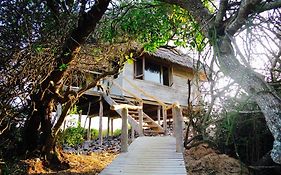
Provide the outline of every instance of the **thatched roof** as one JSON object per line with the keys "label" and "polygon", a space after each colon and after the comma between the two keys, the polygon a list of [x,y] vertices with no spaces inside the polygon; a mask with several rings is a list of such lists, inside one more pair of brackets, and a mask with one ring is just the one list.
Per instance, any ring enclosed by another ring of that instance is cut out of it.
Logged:
{"label": "thatched roof", "polygon": [[156,52],[150,53],[148,53],[149,55],[165,60],[182,66],[194,69],[193,62],[193,58],[185,54],[183,54],[179,52],[164,48],[159,48]]}

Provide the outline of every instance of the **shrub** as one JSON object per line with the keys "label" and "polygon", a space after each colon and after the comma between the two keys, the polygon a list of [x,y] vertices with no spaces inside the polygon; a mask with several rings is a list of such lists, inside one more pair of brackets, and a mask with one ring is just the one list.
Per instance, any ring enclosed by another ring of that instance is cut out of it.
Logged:
{"label": "shrub", "polygon": [[98,137],[99,131],[96,129],[91,129],[91,139],[97,139]]}
{"label": "shrub", "polygon": [[65,130],[62,134],[62,143],[67,144],[69,146],[76,146],[83,143],[84,141],[84,137],[86,134],[86,130],[83,128],[79,126],[77,127],[70,127]]}
{"label": "shrub", "polygon": [[121,135],[121,129],[117,129],[113,132],[113,136],[117,136]]}

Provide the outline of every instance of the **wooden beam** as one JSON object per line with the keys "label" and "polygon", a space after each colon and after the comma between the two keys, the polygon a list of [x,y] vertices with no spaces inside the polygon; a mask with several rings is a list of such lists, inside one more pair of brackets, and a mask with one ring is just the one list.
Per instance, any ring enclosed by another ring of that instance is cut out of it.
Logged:
{"label": "wooden beam", "polygon": [[121,137],[121,152],[128,152],[128,110],[127,108],[123,108],[122,111],[122,122]]}
{"label": "wooden beam", "polygon": [[157,111],[157,113],[158,125],[162,124],[161,123],[161,106],[158,106]]}
{"label": "wooden beam", "polygon": [[99,108],[100,106],[99,111],[99,145],[102,145],[103,139],[102,132],[103,130],[102,125],[103,111],[103,105],[102,96],[100,96],[100,101],[99,106],[100,104]]}
{"label": "wooden beam", "polygon": [[107,121],[107,138],[109,138],[110,132],[110,116],[108,116]]}
{"label": "wooden beam", "polygon": [[149,98],[153,99],[154,100],[165,108],[167,105],[163,102],[154,96],[149,94],[139,87],[133,83],[127,78],[123,76],[123,80],[124,78],[125,80],[126,81],[133,87],[139,91],[144,95],[148,97]]}
{"label": "wooden beam", "polygon": [[182,111],[180,107],[176,103],[172,109],[173,118],[175,119],[175,126],[174,131],[176,139],[176,152],[183,152],[183,122],[184,122],[183,120]]}
{"label": "wooden beam", "polygon": [[125,104],[121,104],[117,105],[113,105],[111,106],[111,110],[117,110],[125,108],[127,109],[131,109],[135,110],[142,109],[142,107],[141,106],[137,106]]}
{"label": "wooden beam", "polygon": [[172,133],[174,137],[176,137],[175,128],[176,128],[175,124],[176,126],[176,115],[173,114],[173,107],[172,110],[172,122],[173,120],[172,124],[173,132]]}
{"label": "wooden beam", "polygon": [[141,98],[137,96],[133,93],[132,93],[129,91],[125,89],[117,83],[114,81],[112,81],[114,85],[115,85],[122,91],[130,95],[136,99],[136,100],[140,102],[143,100]]}
{"label": "wooden beam", "polygon": [[162,108],[163,116],[163,124],[164,134],[167,135],[167,112],[166,108]]}
{"label": "wooden beam", "polygon": [[134,135],[135,137],[135,130],[132,126],[131,128],[131,142],[133,142],[135,138]]}
{"label": "wooden beam", "polygon": [[79,111],[78,121],[78,125],[81,126],[81,122],[82,114],[82,110]]}
{"label": "wooden beam", "polygon": [[88,141],[91,140],[91,118],[89,115],[88,119],[89,117],[89,120],[87,132],[87,139]]}
{"label": "wooden beam", "polygon": [[111,120],[111,136],[115,135],[114,134],[114,128],[113,127],[114,123],[114,119],[113,118],[109,119]]}
{"label": "wooden beam", "polygon": [[145,135],[143,133],[143,112],[142,107],[143,109],[143,104],[141,101],[139,105],[141,106],[138,106],[142,108],[138,109],[139,123],[139,131],[140,131],[139,135],[141,136]]}
{"label": "wooden beam", "polygon": [[90,113],[91,106],[91,102],[89,102],[88,106],[87,117],[84,124],[84,128],[86,126],[86,122],[88,118],[89,120],[87,132],[87,140],[91,140],[91,132],[90,131],[91,127],[90,129],[91,125],[91,119],[89,115]]}
{"label": "wooden beam", "polygon": [[89,102],[88,107],[87,115],[86,119],[84,123],[84,128],[86,128],[86,124],[87,120],[89,117],[90,112],[91,108],[91,102]]}
{"label": "wooden beam", "polygon": [[166,110],[172,109],[173,108],[177,106],[181,106],[179,104],[179,102],[176,102],[171,105],[166,106]]}

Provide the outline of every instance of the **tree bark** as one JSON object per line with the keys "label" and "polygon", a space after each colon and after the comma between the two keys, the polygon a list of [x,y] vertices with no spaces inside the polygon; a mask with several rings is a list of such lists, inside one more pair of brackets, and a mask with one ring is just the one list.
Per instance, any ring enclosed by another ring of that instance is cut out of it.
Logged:
{"label": "tree bark", "polygon": [[281,100],[278,96],[274,89],[269,86],[263,79],[261,75],[246,67],[239,63],[233,52],[230,51],[233,50],[230,39],[226,35],[222,41],[223,44],[219,47],[220,49],[218,53],[218,60],[221,67],[222,72],[226,75],[230,77],[239,84],[248,94],[252,95],[258,105],[263,113],[266,119],[267,125],[271,132],[274,138],[273,148],[271,152],[271,156],[274,162],[281,164],[281,104]]}
{"label": "tree bark", "polygon": [[[66,95],[65,99],[60,99],[59,93],[61,90],[63,83],[64,76],[66,75],[67,69],[61,69],[62,64],[69,65],[80,50],[80,46],[85,42],[87,37],[95,30],[97,24],[107,9],[109,4],[110,0],[104,0],[98,2],[94,4],[90,10],[86,13],[80,16],[78,21],[78,25],[71,33],[69,37],[65,42],[62,49],[61,55],[57,57],[56,61],[56,65],[53,70],[47,78],[39,85],[37,93],[33,94],[31,98],[33,109],[32,113],[26,124],[26,128],[24,136],[25,144],[25,149],[31,151],[37,149],[39,145],[44,145],[40,150],[47,153],[51,151],[54,144],[56,135],[60,126],[57,126],[64,121],[64,117],[60,118],[56,125],[52,129],[51,118],[51,113],[53,109],[54,104],[58,102],[65,103],[71,107],[73,101]],[[42,133],[40,137],[40,144],[38,143],[39,137],[39,133]]]}
{"label": "tree bark", "polygon": [[281,6],[280,1],[277,3],[271,2],[267,2],[267,4],[263,4],[260,0],[247,0],[241,1],[240,7],[235,14],[228,18],[228,20],[223,20],[225,16],[224,15],[226,11],[227,1],[221,1],[217,14],[213,14],[204,6],[200,0],[162,0],[168,3],[177,5],[189,11],[194,20],[198,23],[201,28],[202,33],[207,37],[213,46],[215,55],[219,63],[220,69],[225,75],[230,77],[237,83],[250,95],[252,95],[262,111],[265,117],[268,127],[275,139],[271,153],[271,156],[274,162],[281,164],[281,110],[280,99],[276,94],[276,93],[262,78],[259,74],[241,64],[236,57],[232,45],[231,39],[242,27],[253,13],[257,13],[265,10],[269,10],[268,7],[273,4],[272,8],[277,8]]}

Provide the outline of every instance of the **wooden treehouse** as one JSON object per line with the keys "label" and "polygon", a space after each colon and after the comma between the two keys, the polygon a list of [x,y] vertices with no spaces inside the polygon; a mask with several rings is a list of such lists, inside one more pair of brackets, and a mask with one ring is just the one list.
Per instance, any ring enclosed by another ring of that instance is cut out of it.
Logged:
{"label": "wooden treehouse", "polygon": [[[131,144],[128,155],[122,158],[121,154],[116,160],[118,162],[113,166],[115,160],[112,164],[113,168],[119,167],[121,173],[115,172],[115,170],[111,172],[112,168],[108,167],[100,174],[137,174],[145,173],[149,174],[150,170],[146,171],[135,171],[131,169],[124,170],[125,167],[120,165],[125,161],[132,162],[132,167],[140,163],[132,161],[129,157],[136,157],[129,152],[141,152],[135,150],[141,150],[145,148],[144,144],[148,144],[146,149],[154,149],[156,154],[147,155],[143,161],[147,163],[151,162],[153,172],[157,172],[160,167],[165,166],[172,167],[166,172],[175,171],[172,169],[180,165],[181,169],[180,174],[185,173],[182,152],[182,143],[183,117],[182,112],[188,105],[188,93],[193,100],[200,94],[192,84],[206,79],[203,72],[196,72],[193,68],[193,63],[191,58],[186,55],[181,55],[167,49],[161,48],[156,52],[151,54],[147,53],[138,58],[136,57],[133,64],[126,63],[122,72],[115,78],[108,78],[101,81],[99,88],[95,88],[87,91],[85,97],[80,100],[78,105],[91,116],[98,115],[101,121],[103,116],[108,117],[108,129],[110,125],[113,131],[113,119],[122,117],[121,152],[128,152],[128,129],[127,122],[131,127],[131,132],[132,139],[135,135],[142,136],[157,136],[150,139],[147,137],[140,137]],[[164,164],[157,164],[156,157],[160,158],[166,152],[178,150],[179,154],[168,153],[170,156]],[[169,136],[164,139],[158,136],[172,135],[176,137]],[[178,162],[173,166],[168,166],[173,162]],[[159,170],[160,174],[166,174]],[[102,126],[100,126],[100,131],[102,131]],[[174,128],[172,132],[169,128]]]}

